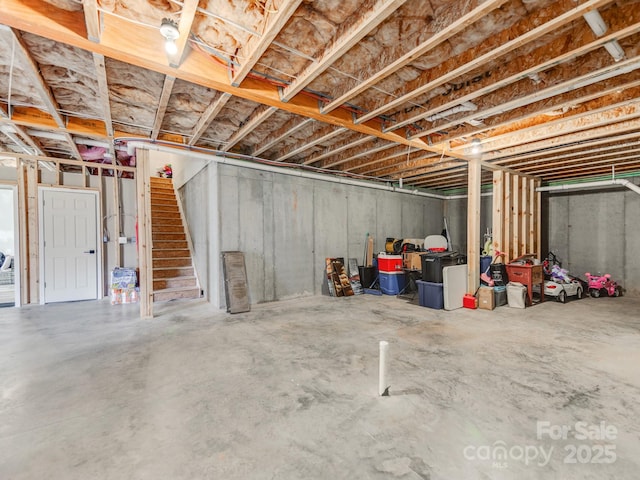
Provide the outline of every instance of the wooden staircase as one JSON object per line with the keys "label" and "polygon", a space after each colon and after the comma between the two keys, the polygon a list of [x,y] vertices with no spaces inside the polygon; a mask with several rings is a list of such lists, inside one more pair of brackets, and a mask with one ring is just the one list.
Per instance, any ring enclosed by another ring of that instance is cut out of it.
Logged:
{"label": "wooden staircase", "polygon": [[151,177],[151,226],[152,234],[153,298],[154,302],[167,301],[177,299],[191,299],[200,297],[200,290],[195,273],[185,231],[171,178]]}

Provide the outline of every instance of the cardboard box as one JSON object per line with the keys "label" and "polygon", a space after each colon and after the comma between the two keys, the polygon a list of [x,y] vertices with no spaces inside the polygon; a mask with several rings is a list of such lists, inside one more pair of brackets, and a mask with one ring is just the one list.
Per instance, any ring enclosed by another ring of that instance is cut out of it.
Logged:
{"label": "cardboard box", "polygon": [[493,288],[489,287],[480,287],[478,294],[478,308],[481,309],[493,310],[495,305],[494,302],[494,295]]}
{"label": "cardboard box", "polygon": [[421,253],[417,252],[409,252],[407,253],[403,253],[403,267],[406,269],[420,271],[422,270],[422,264]]}

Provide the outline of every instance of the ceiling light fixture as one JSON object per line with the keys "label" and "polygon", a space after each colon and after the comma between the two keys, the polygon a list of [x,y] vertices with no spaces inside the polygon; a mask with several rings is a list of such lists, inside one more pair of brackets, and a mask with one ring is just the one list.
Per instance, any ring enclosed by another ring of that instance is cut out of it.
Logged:
{"label": "ceiling light fixture", "polygon": [[611,40],[613,41],[607,42],[604,46],[605,48],[613,58],[617,62],[621,60],[625,57],[625,53],[621,46],[616,40]]}
{"label": "ceiling light fixture", "polygon": [[176,43],[179,36],[179,32],[178,28],[177,23],[172,20],[167,18],[163,18],[161,23],[160,30],[161,35],[165,38],[165,50],[167,54],[171,55],[175,55],[178,49]]}
{"label": "ceiling light fixture", "polygon": [[606,32],[608,28],[600,14],[598,10],[596,9],[588,12],[583,15],[584,18],[596,36],[599,37],[603,36]]}
{"label": "ceiling light fixture", "polygon": [[471,141],[471,145],[470,154],[474,157],[478,157],[481,155],[482,151],[482,145],[480,139],[476,138],[475,138]]}

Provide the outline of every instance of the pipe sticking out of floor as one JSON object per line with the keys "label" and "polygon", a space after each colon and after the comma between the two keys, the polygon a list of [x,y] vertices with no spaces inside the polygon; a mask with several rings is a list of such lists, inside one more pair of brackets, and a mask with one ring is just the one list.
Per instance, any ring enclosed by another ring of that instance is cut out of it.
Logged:
{"label": "pipe sticking out of floor", "polygon": [[387,379],[388,373],[388,359],[389,343],[386,341],[380,341],[379,344],[380,355],[379,362],[379,396],[389,396],[389,390],[390,386]]}

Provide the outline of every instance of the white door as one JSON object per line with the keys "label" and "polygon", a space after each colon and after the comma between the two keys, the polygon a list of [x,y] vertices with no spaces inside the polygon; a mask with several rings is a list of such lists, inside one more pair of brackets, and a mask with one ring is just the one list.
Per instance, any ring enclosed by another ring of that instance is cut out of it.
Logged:
{"label": "white door", "polygon": [[98,299],[98,258],[97,211],[97,192],[64,191],[42,189],[42,224],[44,280],[44,303],[94,299]]}

